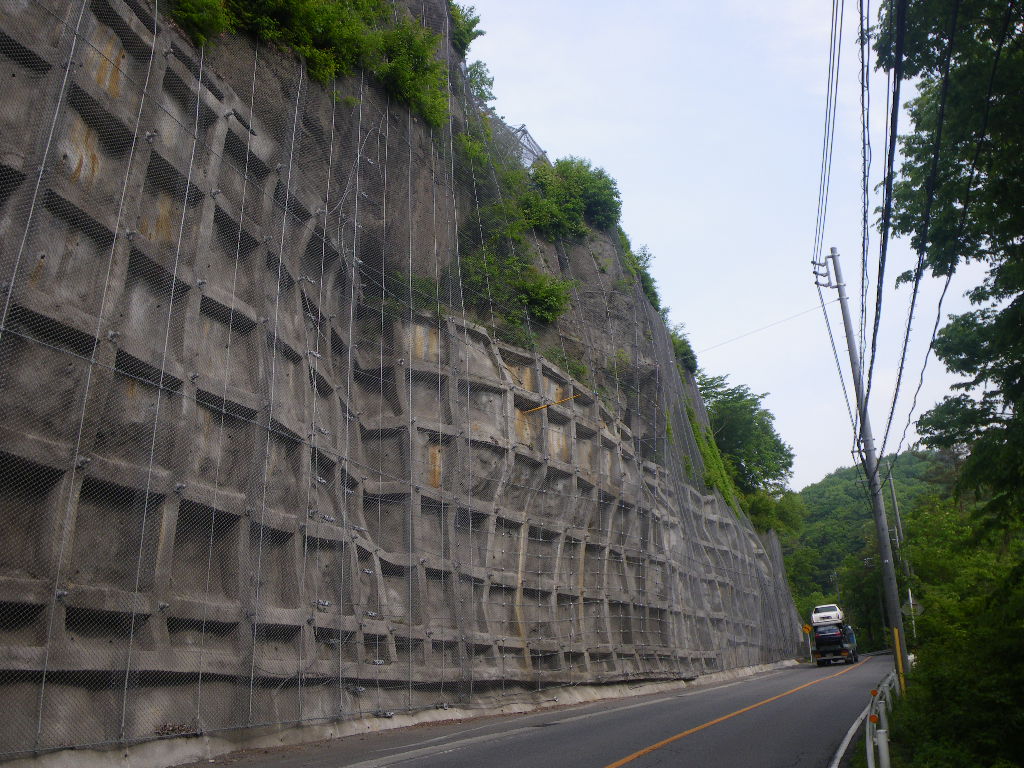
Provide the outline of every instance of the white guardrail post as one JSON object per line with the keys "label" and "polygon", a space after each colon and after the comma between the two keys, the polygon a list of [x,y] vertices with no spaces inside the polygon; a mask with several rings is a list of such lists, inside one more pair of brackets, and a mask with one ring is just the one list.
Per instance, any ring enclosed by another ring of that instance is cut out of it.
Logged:
{"label": "white guardrail post", "polygon": [[865,733],[865,745],[868,768],[890,768],[890,760],[888,738],[889,731],[888,724],[888,712],[892,705],[892,699],[896,683],[896,674],[893,670],[881,681],[877,689],[872,691],[872,697],[869,707]]}

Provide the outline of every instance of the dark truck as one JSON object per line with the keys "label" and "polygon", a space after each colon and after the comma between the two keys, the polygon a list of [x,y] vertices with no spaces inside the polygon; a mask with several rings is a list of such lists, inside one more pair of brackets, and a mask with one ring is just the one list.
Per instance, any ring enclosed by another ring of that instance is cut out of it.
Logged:
{"label": "dark truck", "polygon": [[854,663],[859,660],[855,635],[851,627],[840,623],[815,626],[813,630],[813,646],[812,655],[818,666],[825,666],[835,660],[842,660],[846,663]]}

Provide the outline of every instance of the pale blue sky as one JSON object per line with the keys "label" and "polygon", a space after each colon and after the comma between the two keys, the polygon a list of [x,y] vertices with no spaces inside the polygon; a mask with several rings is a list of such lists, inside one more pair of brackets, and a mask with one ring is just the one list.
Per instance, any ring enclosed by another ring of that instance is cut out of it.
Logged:
{"label": "pale blue sky", "polygon": [[[511,126],[524,123],[550,157],[585,156],[617,179],[623,200],[623,224],[635,245],[647,244],[655,256],[654,275],[673,322],[684,322],[703,369],[769,394],[764,403],[776,416],[778,431],[797,453],[792,487],[799,489],[840,466],[851,466],[852,432],[820,309],[719,347],[723,342],[818,305],[810,272],[824,119],[831,4],[812,0],[689,2],[658,0],[630,3],[593,0],[474,0],[486,35],[474,41],[467,58],[485,60],[495,80],[496,108]],[[838,246],[850,291],[857,300],[860,265],[860,157],[856,46],[856,6],[851,2],[846,12],[837,126],[825,247]],[[880,442],[888,415],[910,295],[907,288],[886,293],[870,418]],[[938,286],[928,285],[920,298],[904,385],[888,450],[895,449],[903,429],[935,315]],[[881,179],[884,156],[885,79],[876,74],[873,84],[873,186]],[[945,395],[951,380],[933,358],[917,412]],[[890,247],[887,285],[912,264],[912,255],[902,242]],[[829,307],[845,372],[849,367],[837,304]],[[943,313],[963,309],[963,279],[951,289]],[[877,235],[873,232],[872,261],[877,260]]]}

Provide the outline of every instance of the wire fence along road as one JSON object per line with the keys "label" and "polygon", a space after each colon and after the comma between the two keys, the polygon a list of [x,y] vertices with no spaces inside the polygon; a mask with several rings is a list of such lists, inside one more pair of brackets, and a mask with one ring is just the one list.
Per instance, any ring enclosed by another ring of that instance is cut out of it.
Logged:
{"label": "wire fence along road", "polygon": [[[468,266],[488,263],[484,229],[501,210],[504,192],[494,163],[545,162],[535,142],[475,104],[448,44],[452,121],[434,130],[358,74],[326,88],[310,81],[300,60],[249,39],[226,37],[211,49],[194,49],[150,0],[6,3],[0,16],[0,297],[0,698],[9,705],[0,734],[0,758],[69,747],[120,745],[264,725],[311,724],[448,707],[491,707],[555,686],[691,676],[798,655],[800,634],[775,538],[760,537],[707,486],[697,439],[707,422],[693,379],[679,374],[665,326],[624,268],[618,237],[598,232],[582,243],[553,243],[529,232],[511,247],[528,248],[538,269],[576,279],[570,310],[555,323],[522,327],[519,346],[497,337],[508,312],[487,280],[469,280]],[[423,3],[424,22],[447,39],[447,3]],[[465,134],[487,145],[486,161],[459,150]]]}

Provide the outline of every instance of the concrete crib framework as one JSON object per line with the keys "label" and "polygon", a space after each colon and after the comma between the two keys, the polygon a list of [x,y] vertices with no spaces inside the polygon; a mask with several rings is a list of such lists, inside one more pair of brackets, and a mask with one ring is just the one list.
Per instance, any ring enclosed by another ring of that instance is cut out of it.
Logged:
{"label": "concrete crib framework", "polygon": [[[6,702],[0,757],[279,724],[313,723],[430,708],[489,706],[544,687],[686,677],[786,658],[801,651],[798,625],[774,536],[762,539],[706,486],[685,403],[703,418],[694,382],[678,377],[664,325],[636,291],[622,298],[613,286],[624,277],[614,237],[534,246],[546,270],[579,277],[571,315],[537,334],[563,354],[587,359],[591,380],[581,382],[545,354],[500,342],[459,293],[459,258],[481,244],[468,224],[496,193],[485,169],[465,165],[452,137],[481,118],[453,65],[452,123],[434,131],[359,75],[338,83],[333,94],[307,80],[301,62],[247,39],[230,39],[198,51],[146,0],[29,0],[5,6],[0,20],[0,520],[0,700]],[[515,151],[539,151],[531,138],[488,118]],[[447,3],[435,0],[423,21],[446,33]],[[601,363],[628,346],[628,376]]]}

